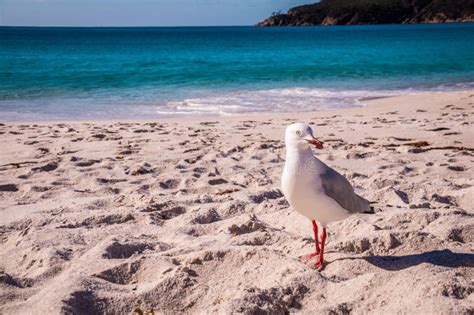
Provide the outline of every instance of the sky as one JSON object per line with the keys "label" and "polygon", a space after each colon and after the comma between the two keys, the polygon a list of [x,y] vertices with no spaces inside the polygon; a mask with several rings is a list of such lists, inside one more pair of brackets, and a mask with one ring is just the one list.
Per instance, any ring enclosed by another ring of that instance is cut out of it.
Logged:
{"label": "sky", "polygon": [[202,26],[233,25],[252,25],[269,16],[275,11],[286,12],[289,8],[300,5],[317,2],[317,0],[0,0],[0,25],[5,26]]}

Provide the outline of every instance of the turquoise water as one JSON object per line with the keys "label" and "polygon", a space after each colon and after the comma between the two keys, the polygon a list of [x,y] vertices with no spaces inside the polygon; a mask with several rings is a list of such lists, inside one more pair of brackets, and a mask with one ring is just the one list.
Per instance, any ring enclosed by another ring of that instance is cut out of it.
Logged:
{"label": "turquoise water", "polygon": [[167,116],[212,114],[221,115],[250,112],[305,111],[337,107],[358,106],[362,98],[431,90],[452,90],[474,86],[474,23],[464,24],[360,26],[281,28],[229,27],[187,28],[0,28],[0,120],[117,118],[150,118]]}

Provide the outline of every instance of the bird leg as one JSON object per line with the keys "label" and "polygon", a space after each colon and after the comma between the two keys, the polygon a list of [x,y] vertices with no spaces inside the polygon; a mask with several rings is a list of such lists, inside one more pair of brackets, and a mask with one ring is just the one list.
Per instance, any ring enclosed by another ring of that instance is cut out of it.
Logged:
{"label": "bird leg", "polygon": [[319,255],[320,251],[318,236],[318,226],[315,220],[312,220],[312,226],[314,234],[315,246],[315,252],[313,253],[308,254],[301,257],[301,260],[306,261],[310,260],[313,257]]}
{"label": "bird leg", "polygon": [[320,253],[320,249],[318,235],[318,226],[315,220],[312,220],[312,226],[314,234],[315,244],[315,255],[318,255]]}
{"label": "bird leg", "polygon": [[323,227],[323,230],[321,238],[321,249],[319,254],[319,258],[315,265],[318,270],[322,270],[323,269],[324,261],[324,250],[326,238],[326,227]]}

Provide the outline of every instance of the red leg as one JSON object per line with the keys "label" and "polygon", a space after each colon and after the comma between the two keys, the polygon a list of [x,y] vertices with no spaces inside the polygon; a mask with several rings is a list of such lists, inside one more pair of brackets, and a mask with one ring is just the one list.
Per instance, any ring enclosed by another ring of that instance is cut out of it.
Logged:
{"label": "red leg", "polygon": [[323,269],[324,261],[324,250],[326,238],[326,229],[324,226],[321,238],[321,250],[319,254],[319,259],[316,263],[316,267],[318,270],[322,270]]}
{"label": "red leg", "polygon": [[312,220],[312,225],[314,234],[315,244],[315,255],[318,255],[320,253],[320,249],[318,235],[318,226],[315,220]]}
{"label": "red leg", "polygon": [[312,226],[314,234],[315,244],[315,252],[307,255],[302,256],[301,259],[304,261],[310,260],[313,257],[319,255],[320,252],[318,234],[318,226],[315,220],[312,220]]}

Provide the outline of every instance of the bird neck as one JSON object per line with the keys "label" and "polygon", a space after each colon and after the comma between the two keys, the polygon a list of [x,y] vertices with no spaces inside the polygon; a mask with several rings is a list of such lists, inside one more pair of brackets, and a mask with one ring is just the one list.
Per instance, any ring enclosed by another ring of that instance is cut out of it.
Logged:
{"label": "bird neck", "polygon": [[286,153],[287,161],[290,157],[292,158],[301,159],[305,159],[314,157],[312,150],[310,148],[302,149],[301,149],[297,147],[286,147]]}

